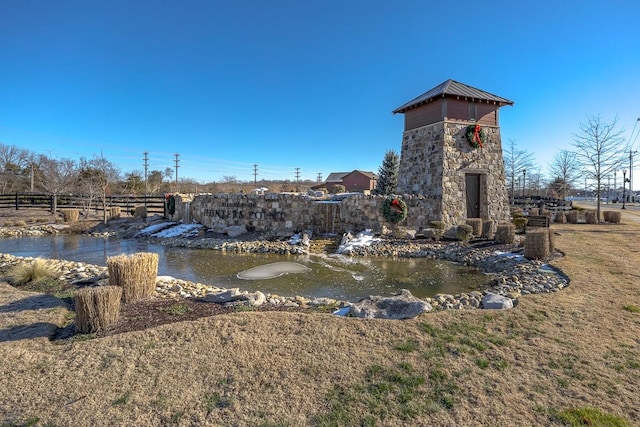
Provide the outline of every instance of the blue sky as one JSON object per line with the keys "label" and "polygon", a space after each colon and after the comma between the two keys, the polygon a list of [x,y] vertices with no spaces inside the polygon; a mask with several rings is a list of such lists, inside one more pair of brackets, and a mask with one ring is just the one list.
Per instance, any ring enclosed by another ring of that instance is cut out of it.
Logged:
{"label": "blue sky", "polygon": [[[258,165],[258,179],[295,179],[295,167],[304,179],[325,178],[331,171],[378,170],[387,149],[400,150],[404,117],[390,113],[393,109],[450,78],[515,101],[515,106],[500,109],[503,144],[513,139],[517,147],[532,152],[543,173],[558,149],[571,149],[574,134],[589,115],[599,114],[608,122],[617,118],[619,128],[640,147],[640,122],[633,137],[631,133],[640,115],[640,2],[630,0],[590,1],[446,1],[324,1],[280,0],[263,1],[126,0],[62,1],[0,0],[0,142],[56,157],[88,158],[101,153],[124,171],[143,170],[143,151],[149,151],[149,169],[173,168],[175,152],[180,154],[179,176],[204,181],[219,180],[225,175],[253,181],[253,163]],[[634,188],[640,188],[640,168],[636,168]]]}

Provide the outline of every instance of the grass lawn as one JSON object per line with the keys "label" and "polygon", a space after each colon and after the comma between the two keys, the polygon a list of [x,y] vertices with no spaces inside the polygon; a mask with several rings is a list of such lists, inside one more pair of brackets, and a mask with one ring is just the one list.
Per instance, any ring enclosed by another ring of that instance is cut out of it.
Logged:
{"label": "grass lawn", "polygon": [[294,312],[237,312],[99,338],[50,341],[48,337],[72,315],[58,298],[23,292],[4,284],[0,289],[0,426],[64,426],[68,425],[125,426],[356,426],[367,425],[392,426],[423,425],[446,426],[640,426],[640,224],[624,221],[622,225],[554,224],[556,247],[566,255],[552,262],[571,277],[570,287],[556,293],[524,296],[516,308],[506,311],[471,310],[430,313],[408,321],[367,320]]}

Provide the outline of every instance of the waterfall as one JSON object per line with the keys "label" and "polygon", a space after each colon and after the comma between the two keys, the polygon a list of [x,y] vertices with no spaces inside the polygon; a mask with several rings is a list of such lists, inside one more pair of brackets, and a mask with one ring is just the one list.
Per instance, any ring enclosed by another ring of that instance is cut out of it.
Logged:
{"label": "waterfall", "polygon": [[336,234],[336,224],[339,220],[340,210],[341,201],[319,201],[315,203],[320,207],[320,217],[316,224],[319,224],[320,227],[318,231],[325,234]]}
{"label": "waterfall", "polygon": [[182,222],[186,224],[190,223],[190,206],[191,202],[189,201],[185,201],[184,204],[184,209],[183,218]]}

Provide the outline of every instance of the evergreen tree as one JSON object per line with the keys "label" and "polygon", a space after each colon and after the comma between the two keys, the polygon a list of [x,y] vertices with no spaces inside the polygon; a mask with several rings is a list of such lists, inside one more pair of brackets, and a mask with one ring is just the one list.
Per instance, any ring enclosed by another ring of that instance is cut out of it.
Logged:
{"label": "evergreen tree", "polygon": [[379,169],[379,175],[375,192],[379,194],[384,195],[389,195],[395,193],[397,189],[400,159],[398,153],[392,149],[386,151],[383,162]]}

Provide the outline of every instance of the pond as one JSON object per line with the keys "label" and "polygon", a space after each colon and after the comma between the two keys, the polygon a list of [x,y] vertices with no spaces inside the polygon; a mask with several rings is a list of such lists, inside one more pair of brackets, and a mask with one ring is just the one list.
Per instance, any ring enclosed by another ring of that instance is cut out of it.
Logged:
{"label": "pond", "polygon": [[[131,239],[104,238],[74,235],[57,235],[59,236],[29,237],[0,239],[0,252],[25,257],[36,257],[76,261],[105,266],[107,257],[138,252],[156,252],[159,256],[159,275],[166,275],[181,279],[220,287],[279,294],[283,296],[328,297],[342,300],[355,301],[370,295],[393,295],[401,289],[409,289],[415,296],[423,298],[440,293],[454,294],[484,288],[490,279],[480,271],[447,261],[418,258],[361,258],[336,255],[304,255],[240,254],[201,249],[172,248]],[[283,261],[300,263],[308,268],[305,272],[287,274],[275,278],[256,280],[244,280],[237,277],[238,273],[259,266]]]}

